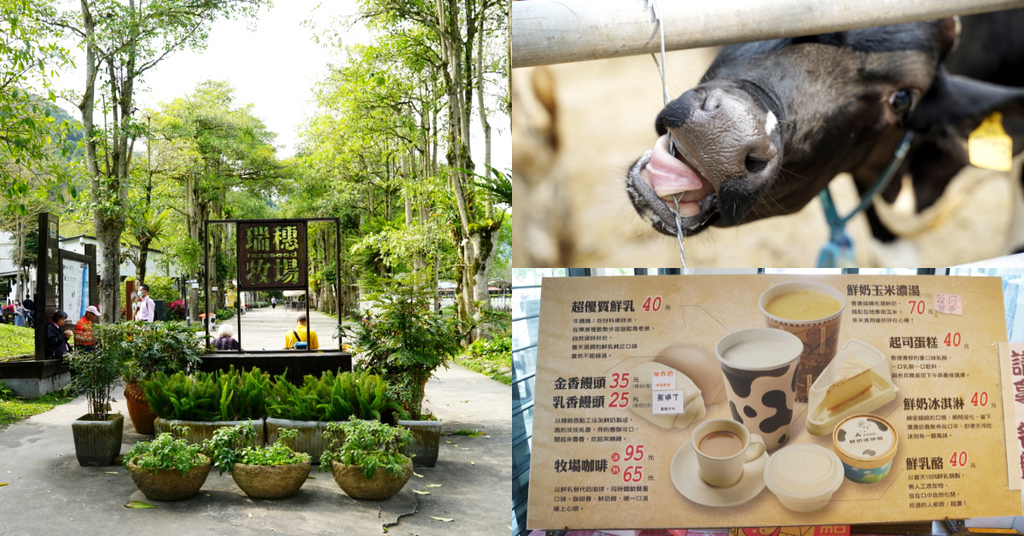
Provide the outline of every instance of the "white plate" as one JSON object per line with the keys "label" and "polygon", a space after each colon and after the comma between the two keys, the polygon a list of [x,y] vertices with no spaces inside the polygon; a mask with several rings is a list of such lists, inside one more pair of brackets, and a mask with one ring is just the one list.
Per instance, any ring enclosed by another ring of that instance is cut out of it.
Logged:
{"label": "white plate", "polygon": [[691,443],[687,442],[676,453],[672,460],[670,472],[673,483],[679,492],[690,501],[704,506],[723,507],[736,506],[747,502],[757,496],[765,487],[763,476],[765,466],[769,457],[767,452],[757,459],[744,465],[744,475],[738,483],[728,488],[712,487],[699,478],[697,457]]}

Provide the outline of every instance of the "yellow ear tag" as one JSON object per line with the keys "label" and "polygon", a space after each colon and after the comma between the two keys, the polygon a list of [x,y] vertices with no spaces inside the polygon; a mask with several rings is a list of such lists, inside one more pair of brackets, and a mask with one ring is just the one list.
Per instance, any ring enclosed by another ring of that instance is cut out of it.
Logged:
{"label": "yellow ear tag", "polygon": [[968,141],[969,160],[972,165],[982,168],[1000,171],[1010,171],[1012,166],[1013,146],[1012,140],[1005,131],[1002,125],[1002,113],[993,111],[969,136]]}

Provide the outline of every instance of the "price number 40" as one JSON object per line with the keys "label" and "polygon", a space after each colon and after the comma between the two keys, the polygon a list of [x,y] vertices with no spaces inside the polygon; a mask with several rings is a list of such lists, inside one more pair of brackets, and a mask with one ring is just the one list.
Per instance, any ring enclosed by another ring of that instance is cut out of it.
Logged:
{"label": "price number 40", "polygon": [[660,310],[662,306],[662,299],[660,296],[656,296],[652,297],[648,296],[644,301],[641,307],[644,311],[653,311],[655,312]]}
{"label": "price number 40", "polygon": [[989,395],[985,392],[974,392],[971,398],[971,402],[972,406],[979,407],[984,407],[988,405],[989,399]]}
{"label": "price number 40", "polygon": [[968,455],[966,451],[954,451],[949,459],[949,463],[951,467],[966,467],[968,463]]}

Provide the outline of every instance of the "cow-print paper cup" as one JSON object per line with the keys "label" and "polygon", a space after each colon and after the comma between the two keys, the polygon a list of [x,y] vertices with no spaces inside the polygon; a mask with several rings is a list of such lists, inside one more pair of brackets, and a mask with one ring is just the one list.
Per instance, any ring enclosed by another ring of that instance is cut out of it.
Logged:
{"label": "cow-print paper cup", "polygon": [[760,435],[764,440],[767,450],[773,450],[785,444],[789,438],[794,405],[795,375],[804,345],[797,337],[785,331],[766,328],[752,328],[731,333],[720,340],[716,346],[716,351],[726,382],[727,395],[733,419],[741,423],[752,433]]}
{"label": "cow-print paper cup", "polygon": [[[767,327],[783,330],[793,334],[802,341],[804,348],[797,373],[796,402],[807,402],[809,388],[837,354],[841,317],[846,305],[845,297],[835,288],[820,283],[810,282],[792,282],[773,286],[762,293],[759,299],[759,307],[765,317]],[[822,294],[836,300],[840,308],[832,314],[809,320],[795,320],[782,317],[770,313],[764,308],[771,300],[784,294],[800,292]]]}

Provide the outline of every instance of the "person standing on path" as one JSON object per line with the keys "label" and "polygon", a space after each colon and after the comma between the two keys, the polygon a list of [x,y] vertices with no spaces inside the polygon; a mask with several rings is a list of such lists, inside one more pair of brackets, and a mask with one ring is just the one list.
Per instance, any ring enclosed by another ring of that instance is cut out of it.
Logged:
{"label": "person standing on path", "polygon": [[272,297],[271,301],[272,307],[272,309],[276,309],[276,305],[277,301],[276,297]]}
{"label": "person standing on path", "polygon": [[140,288],[141,297],[138,301],[139,309],[136,319],[145,321],[146,322],[153,322],[155,318],[155,303],[149,296],[149,289],[148,285],[143,284]]}
{"label": "person standing on path", "polygon": [[88,306],[84,314],[76,324],[74,332],[75,334],[74,338],[76,348],[88,352],[95,350],[95,342],[92,331],[93,323],[99,316],[99,311],[97,307],[93,306]]}
{"label": "person standing on path", "polygon": [[[286,334],[285,339],[285,349],[297,348],[301,349],[306,348],[307,336],[307,318],[305,313],[300,313],[296,320],[296,328]],[[308,337],[309,348],[314,350],[319,348],[317,333],[309,328]]]}
{"label": "person standing on path", "polygon": [[20,300],[15,300],[14,307],[14,325],[17,327],[25,327],[25,310]]}

